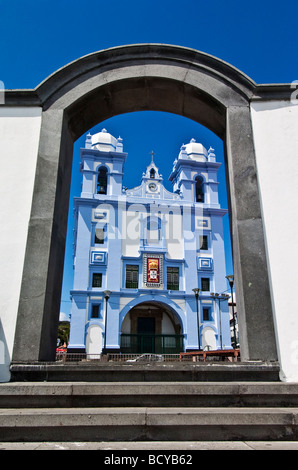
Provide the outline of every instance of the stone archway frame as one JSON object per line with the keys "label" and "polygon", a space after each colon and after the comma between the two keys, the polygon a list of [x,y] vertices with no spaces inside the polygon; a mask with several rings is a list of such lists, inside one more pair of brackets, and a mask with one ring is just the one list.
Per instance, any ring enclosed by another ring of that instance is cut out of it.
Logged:
{"label": "stone archway frame", "polygon": [[94,53],[77,60],[57,71],[38,86],[35,90],[6,93],[6,102],[13,105],[42,106],[42,121],[34,190],[27,242],[13,354],[13,362],[49,361],[54,359],[62,280],[72,160],[73,142],[94,125],[117,114],[146,110],[164,111],[182,115],[200,123],[216,133],[224,141],[230,205],[231,229],[242,360],[277,360],[276,344],[273,321],[264,237],[249,105],[252,98],[261,89],[252,80],[230,65],[209,55],[190,49],[174,46],[150,44],[119,47]]}

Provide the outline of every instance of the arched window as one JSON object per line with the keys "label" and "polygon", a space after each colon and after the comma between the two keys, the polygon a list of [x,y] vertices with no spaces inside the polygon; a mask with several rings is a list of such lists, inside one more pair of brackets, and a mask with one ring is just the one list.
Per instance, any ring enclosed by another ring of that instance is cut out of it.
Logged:
{"label": "arched window", "polygon": [[202,177],[201,176],[197,176],[195,179],[196,185],[196,202],[204,203],[204,192],[203,185],[204,181]]}
{"label": "arched window", "polygon": [[97,194],[107,194],[107,170],[105,167],[101,167],[100,169],[99,167],[97,182]]}
{"label": "arched window", "polygon": [[151,168],[150,173],[150,178],[155,178],[155,172],[154,168]]}
{"label": "arched window", "polygon": [[158,245],[161,239],[161,219],[158,217],[152,216],[148,216],[146,220],[146,239],[147,245]]}

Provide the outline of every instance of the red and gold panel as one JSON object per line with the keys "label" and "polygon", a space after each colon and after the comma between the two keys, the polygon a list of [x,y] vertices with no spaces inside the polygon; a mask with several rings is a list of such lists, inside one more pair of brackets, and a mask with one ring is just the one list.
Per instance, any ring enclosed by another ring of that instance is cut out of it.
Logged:
{"label": "red and gold panel", "polygon": [[147,261],[147,282],[150,283],[154,283],[159,284],[160,282],[160,259],[158,258],[149,258],[148,256]]}

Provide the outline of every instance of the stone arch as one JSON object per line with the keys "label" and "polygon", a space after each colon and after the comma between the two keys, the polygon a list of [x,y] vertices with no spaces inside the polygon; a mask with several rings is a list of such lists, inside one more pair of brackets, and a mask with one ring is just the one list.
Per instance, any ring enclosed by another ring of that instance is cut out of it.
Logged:
{"label": "stone arch", "polygon": [[130,310],[137,306],[144,304],[150,304],[148,303],[157,304],[163,306],[171,311],[175,315],[179,322],[181,327],[181,335],[186,331],[186,317],[184,313],[180,307],[173,301],[165,298],[159,295],[151,295],[147,294],[149,295],[144,295],[140,297],[137,297],[129,302],[119,313],[119,331],[121,331],[121,326],[126,316]]}
{"label": "stone arch", "polygon": [[[42,121],[34,190],[20,297],[13,355],[13,362],[54,360],[56,336],[59,313],[71,173],[73,142],[81,135],[96,124],[115,115],[135,111],[152,110],[169,112],[187,117],[207,127],[224,140],[231,214],[231,228],[242,359],[273,360],[277,359],[264,238],[249,106],[251,97],[256,93],[257,85],[243,73],[219,59],[192,49],[168,45],[144,44],[118,47],[90,54],[75,61],[60,69],[39,85],[36,89],[22,95],[20,99],[28,105],[42,107]],[[250,288],[253,280],[254,289]]]}
{"label": "stone arch", "polygon": [[120,312],[119,331],[121,352],[126,352],[141,353],[145,352],[158,353],[178,353],[184,351],[184,344],[186,339],[182,332],[185,331],[185,314],[175,302],[160,295],[144,295],[133,300]]}

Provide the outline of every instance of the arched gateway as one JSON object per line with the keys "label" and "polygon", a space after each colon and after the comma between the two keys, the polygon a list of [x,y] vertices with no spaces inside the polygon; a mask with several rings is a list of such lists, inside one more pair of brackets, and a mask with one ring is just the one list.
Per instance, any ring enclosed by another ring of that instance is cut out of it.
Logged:
{"label": "arched gateway", "polygon": [[172,302],[173,307],[161,301],[156,300],[140,301],[136,300],[133,305],[128,305],[120,314],[121,327],[120,342],[120,350],[124,353],[142,353],[173,354],[182,352],[184,350],[183,319],[183,312],[179,315],[180,308]]}
{"label": "arched gateway", "polygon": [[[152,110],[169,112],[188,117],[210,129],[224,140],[231,213],[231,227],[242,359],[276,360],[276,346],[269,288],[266,257],[249,105],[251,97],[258,92],[255,83],[239,71],[222,61],[194,50],[174,46],[146,44],[119,47],[91,54],[71,63],[53,74],[35,89],[18,97],[18,104],[42,106],[42,121],[34,190],[21,289],[13,355],[13,362],[54,360],[63,266],[72,160],[73,142],[83,133],[99,122],[116,115],[133,111]],[[14,101],[13,93],[6,98]]]}

